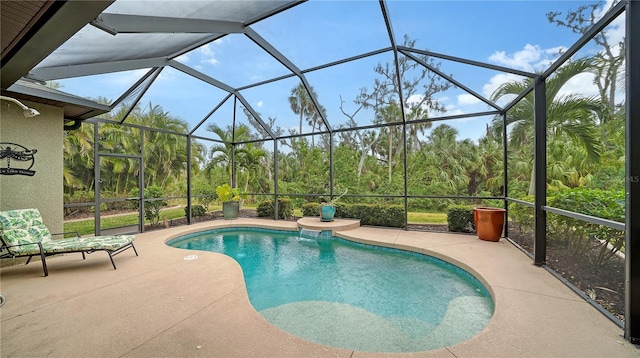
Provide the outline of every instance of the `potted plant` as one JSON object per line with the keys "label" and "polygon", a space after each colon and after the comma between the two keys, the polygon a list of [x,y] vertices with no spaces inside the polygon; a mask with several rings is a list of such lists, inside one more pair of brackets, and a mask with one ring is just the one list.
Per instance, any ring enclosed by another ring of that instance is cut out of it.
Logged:
{"label": "potted plant", "polygon": [[348,189],[345,189],[345,192],[339,196],[334,198],[327,203],[323,198],[321,203],[320,212],[320,217],[321,221],[326,222],[334,221],[334,217],[336,209],[335,206],[339,199],[347,193]]}
{"label": "potted plant", "polygon": [[239,203],[240,199],[246,197],[246,194],[242,192],[239,188],[232,188],[229,184],[225,184],[216,187],[216,193],[218,197],[222,202],[223,206],[223,215],[225,220],[232,220],[237,218],[239,214]]}
{"label": "potted plant", "polygon": [[500,240],[504,227],[505,215],[506,209],[487,207],[475,207],[473,210],[474,221],[478,238],[482,240],[496,242]]}

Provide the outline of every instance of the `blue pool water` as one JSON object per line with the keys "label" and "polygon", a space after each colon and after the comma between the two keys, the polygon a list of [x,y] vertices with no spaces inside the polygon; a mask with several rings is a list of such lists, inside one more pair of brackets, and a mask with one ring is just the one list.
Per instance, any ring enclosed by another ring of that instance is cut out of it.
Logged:
{"label": "blue pool water", "polygon": [[446,347],[463,341],[479,333],[491,319],[494,307],[489,292],[475,277],[460,268],[441,260],[426,255],[356,243],[333,237],[301,236],[298,232],[243,228],[209,230],[171,240],[168,244],[173,247],[223,253],[237,260],[242,267],[250,301],[257,311],[273,324],[293,334],[314,342],[335,347],[365,351],[390,352],[421,351]]}

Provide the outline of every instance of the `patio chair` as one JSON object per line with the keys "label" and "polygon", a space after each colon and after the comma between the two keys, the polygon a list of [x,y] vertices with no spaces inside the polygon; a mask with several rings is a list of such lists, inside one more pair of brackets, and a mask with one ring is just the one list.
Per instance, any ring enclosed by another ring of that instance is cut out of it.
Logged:
{"label": "patio chair", "polygon": [[45,257],[65,253],[81,253],[85,260],[85,253],[90,254],[97,251],[103,251],[107,252],[111,261],[113,268],[117,269],[112,257],[132,247],[137,257],[137,251],[133,243],[135,235],[119,235],[83,237],[76,233],[76,237],[53,239],[52,235],[63,235],[68,233],[51,234],[43,222],[38,209],[19,209],[0,212],[0,238],[1,242],[0,253],[0,258],[28,257],[26,264],[28,264],[33,256],[40,256],[42,261],[44,276],[49,276]]}

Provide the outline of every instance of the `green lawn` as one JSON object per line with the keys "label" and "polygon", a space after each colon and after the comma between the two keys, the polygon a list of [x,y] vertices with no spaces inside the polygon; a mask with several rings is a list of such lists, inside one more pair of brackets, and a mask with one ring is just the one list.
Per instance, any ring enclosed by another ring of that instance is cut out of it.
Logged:
{"label": "green lawn", "polygon": [[445,213],[416,212],[408,212],[408,223],[433,224],[447,224],[447,214]]}
{"label": "green lawn", "polygon": [[[447,217],[446,213],[409,212],[408,217],[408,222],[412,223],[433,224],[447,224]],[[101,224],[102,228],[109,228],[133,225],[138,225],[138,213],[133,213],[128,215],[106,217],[101,219]],[[81,235],[94,234],[94,220],[92,218],[87,220],[72,222],[64,222],[64,232],[79,232]],[[165,216],[169,219],[183,218],[185,215],[184,208],[181,207],[177,208],[171,208],[163,209],[160,214],[161,220]],[[302,210],[296,209],[293,214],[298,217],[302,216]],[[209,210],[220,210],[221,206],[211,206]],[[243,206],[246,208],[253,208],[249,206]]]}

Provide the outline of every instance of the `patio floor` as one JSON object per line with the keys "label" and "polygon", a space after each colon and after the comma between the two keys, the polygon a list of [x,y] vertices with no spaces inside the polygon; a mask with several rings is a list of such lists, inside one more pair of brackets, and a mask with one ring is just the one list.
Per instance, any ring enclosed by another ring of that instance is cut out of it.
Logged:
{"label": "patio floor", "polygon": [[[0,272],[0,291],[8,300],[0,310],[1,326],[0,357],[48,356],[59,357],[379,357],[384,356],[405,357],[640,357],[640,349],[623,340],[623,331],[541,267],[534,266],[529,258],[506,240],[495,243],[482,241],[471,235],[432,233],[364,227],[338,232],[339,236],[359,241],[423,252],[442,258],[475,272],[491,291],[495,301],[494,317],[482,332],[468,341],[439,350],[404,354],[383,354],[331,348],[306,341],[272,326],[249,303],[240,266],[232,259],[222,254],[175,249],[164,245],[167,240],[185,233],[213,227],[256,226],[289,229],[297,227],[295,222],[257,219],[240,219],[233,221],[219,220],[138,234],[135,243],[140,257],[129,250],[115,257],[118,270],[113,270],[106,254],[100,252],[89,255],[84,262],[79,254],[48,258],[49,276],[43,277],[40,262],[2,268]],[[198,254],[196,260],[185,260],[184,256]]]}

